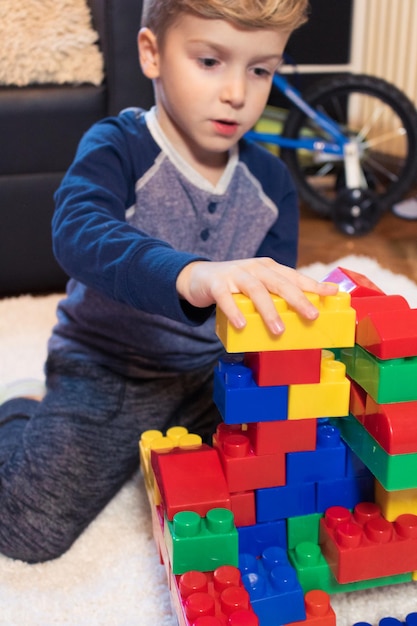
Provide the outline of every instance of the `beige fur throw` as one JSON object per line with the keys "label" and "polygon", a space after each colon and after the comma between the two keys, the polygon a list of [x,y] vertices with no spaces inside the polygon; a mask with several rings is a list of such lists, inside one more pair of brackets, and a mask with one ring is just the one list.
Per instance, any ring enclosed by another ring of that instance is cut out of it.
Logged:
{"label": "beige fur throw", "polygon": [[61,84],[65,83],[78,84],[86,82],[98,85],[103,81],[103,59],[97,43],[98,35],[92,27],[90,10],[85,0],[0,0],[0,84],[21,86],[40,83],[48,83]]}

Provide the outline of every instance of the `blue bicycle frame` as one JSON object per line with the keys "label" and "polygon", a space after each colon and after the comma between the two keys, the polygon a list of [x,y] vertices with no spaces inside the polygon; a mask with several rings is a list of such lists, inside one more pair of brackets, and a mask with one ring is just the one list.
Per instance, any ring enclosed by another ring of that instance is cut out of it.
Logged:
{"label": "blue bicycle frame", "polygon": [[288,138],[281,135],[269,133],[262,133],[255,130],[249,131],[246,135],[247,138],[258,142],[274,144],[282,148],[297,149],[304,149],[313,152],[318,152],[340,156],[343,160],[346,144],[350,143],[350,139],[341,132],[339,125],[326,115],[314,109],[303,100],[302,96],[298,90],[292,86],[282,74],[275,74],[273,80],[274,86],[295,106],[306,114],[316,125],[324,130],[329,136],[331,140],[325,140],[321,137]]}

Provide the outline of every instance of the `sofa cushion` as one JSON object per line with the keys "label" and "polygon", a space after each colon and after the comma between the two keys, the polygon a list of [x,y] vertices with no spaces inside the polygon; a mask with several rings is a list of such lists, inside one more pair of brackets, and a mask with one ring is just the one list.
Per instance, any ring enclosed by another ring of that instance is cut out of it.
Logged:
{"label": "sofa cushion", "polygon": [[97,43],[99,34],[92,28],[90,8],[85,0],[0,0],[0,84],[21,86],[39,83],[72,84],[91,83],[99,86],[103,80],[103,58]]}

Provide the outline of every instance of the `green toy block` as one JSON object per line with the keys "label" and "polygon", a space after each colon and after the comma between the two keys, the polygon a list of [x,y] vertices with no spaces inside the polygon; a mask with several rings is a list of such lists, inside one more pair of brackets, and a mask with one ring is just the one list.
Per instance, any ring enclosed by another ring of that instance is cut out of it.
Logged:
{"label": "green toy block", "polygon": [[215,508],[208,511],[205,518],[192,511],[183,511],[176,514],[171,522],[165,518],[164,531],[164,538],[173,574],[182,574],[191,570],[196,570],[205,572],[212,571],[224,565],[238,566],[238,533],[234,523],[233,513],[229,510],[221,508]]}
{"label": "green toy block", "polygon": [[383,360],[377,358],[356,344],[353,348],[341,349],[340,359],[346,366],[347,374],[363,388],[378,404],[417,401],[417,357],[411,357]]}
{"label": "green toy block", "polygon": [[319,538],[319,530],[320,520],[323,515],[322,513],[314,513],[312,514],[287,518],[287,543],[288,549],[292,549],[296,547],[296,545],[306,541],[318,544]]}
{"label": "green toy block", "polygon": [[299,544],[293,549],[289,551],[289,559],[297,573],[298,579],[305,593],[311,590],[320,589],[330,594],[362,590],[382,586],[403,583],[412,581],[412,573],[410,573],[342,584],[338,583],[333,574],[318,544],[313,542],[304,542]]}
{"label": "green toy block", "polygon": [[333,425],[339,429],[341,436],[347,444],[383,486],[388,491],[395,491],[417,487],[417,453],[391,455],[386,452],[355,417],[351,414],[345,417],[330,420]]}

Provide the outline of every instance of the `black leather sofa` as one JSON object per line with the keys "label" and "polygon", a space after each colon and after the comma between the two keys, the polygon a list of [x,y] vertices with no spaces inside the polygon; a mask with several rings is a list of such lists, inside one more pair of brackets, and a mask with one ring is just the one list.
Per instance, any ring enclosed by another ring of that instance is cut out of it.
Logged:
{"label": "black leather sofa", "polygon": [[72,159],[81,136],[94,122],[108,115],[117,114],[123,107],[140,106],[147,108],[153,104],[152,84],[140,71],[136,46],[136,37],[139,29],[142,4],[141,0],[89,0],[94,24],[100,36],[99,43],[105,60],[105,82],[98,87],[91,85],[36,85],[25,87],[0,86],[0,297],[24,293],[45,293],[64,289],[66,277],[52,255],[50,223],[54,207],[53,194]]}

